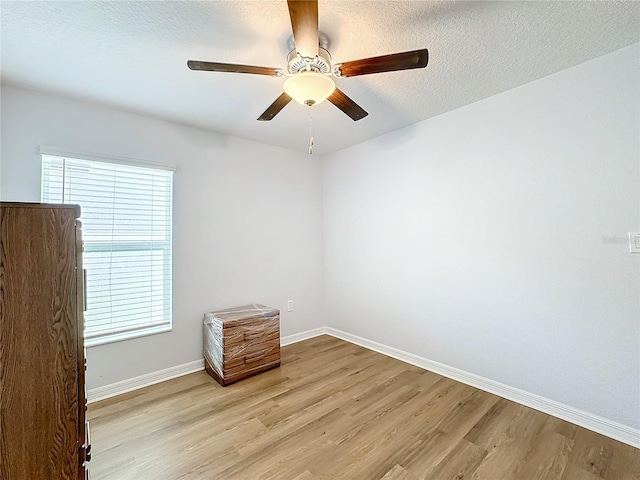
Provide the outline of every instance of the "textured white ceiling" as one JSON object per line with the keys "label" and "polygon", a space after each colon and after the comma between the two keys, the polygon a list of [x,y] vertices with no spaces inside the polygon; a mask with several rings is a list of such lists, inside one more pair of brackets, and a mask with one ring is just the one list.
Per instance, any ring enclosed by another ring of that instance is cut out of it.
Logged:
{"label": "textured white ceiling", "polygon": [[312,113],[317,154],[326,154],[512,88],[640,41],[640,3],[633,1],[471,1],[467,2],[319,0],[319,27],[336,62],[428,47],[431,59],[426,69],[338,79],[337,85],[370,114],[356,123],[328,102],[309,108],[292,102],[271,122],[255,121],[281,92],[283,79],[254,75],[189,71],[185,63],[189,59],[283,67],[292,41],[286,0],[226,1],[121,1],[35,2],[1,1],[1,74],[6,83],[83,98],[220,132],[301,151],[308,149],[309,114]]}

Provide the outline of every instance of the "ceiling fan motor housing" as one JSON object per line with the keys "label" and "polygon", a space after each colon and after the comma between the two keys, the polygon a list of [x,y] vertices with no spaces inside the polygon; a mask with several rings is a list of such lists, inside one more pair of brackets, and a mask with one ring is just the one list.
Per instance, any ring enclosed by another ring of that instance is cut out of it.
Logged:
{"label": "ceiling fan motor housing", "polygon": [[326,49],[319,47],[317,56],[312,58],[310,57],[303,57],[298,55],[295,49],[290,52],[287,59],[288,63],[288,73],[293,74],[306,70],[313,71],[325,74],[331,73],[331,55]]}

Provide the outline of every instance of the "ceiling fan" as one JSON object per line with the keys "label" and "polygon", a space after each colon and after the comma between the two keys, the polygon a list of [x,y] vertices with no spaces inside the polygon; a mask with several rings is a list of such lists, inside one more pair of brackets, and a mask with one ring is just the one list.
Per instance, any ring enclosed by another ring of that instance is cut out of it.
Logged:
{"label": "ceiling fan", "polygon": [[369,114],[335,86],[332,76],[339,78],[426,67],[428,62],[428,49],[423,49],[392,54],[333,64],[330,53],[319,45],[318,24],[318,0],[287,0],[295,46],[288,56],[287,70],[276,68],[246,65],[188,60],[187,65],[192,70],[243,73],[281,77],[288,77],[283,84],[284,91],[257,120],[270,121],[293,99],[302,104],[312,106],[327,99],[356,122]]}

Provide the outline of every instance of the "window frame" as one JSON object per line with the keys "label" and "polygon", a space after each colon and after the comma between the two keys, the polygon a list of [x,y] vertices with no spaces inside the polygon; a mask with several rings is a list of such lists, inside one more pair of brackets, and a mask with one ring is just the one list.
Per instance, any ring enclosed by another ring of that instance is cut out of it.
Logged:
{"label": "window frame", "polygon": [[[171,260],[169,264],[168,283],[164,284],[165,293],[162,297],[162,307],[164,311],[164,318],[169,320],[160,324],[139,326],[132,325],[127,328],[126,324],[119,328],[115,328],[109,333],[99,333],[95,336],[84,338],[85,346],[90,347],[161,333],[173,331],[173,224],[174,180],[172,175],[168,178],[169,194],[169,224],[166,239],[161,241],[138,240],[92,241],[83,240],[83,250],[88,253],[92,252],[143,251],[147,252],[161,250],[165,253],[163,266],[167,264],[167,255]],[[137,167],[175,172],[176,168],[172,165],[129,158],[91,153],[69,152],[54,147],[42,146],[39,151],[41,158],[41,199],[44,203],[45,189],[45,157],[55,157],[65,160],[88,161],[120,166]],[[55,203],[65,203],[63,192],[61,201]],[[78,203],[76,200],[68,203]]]}

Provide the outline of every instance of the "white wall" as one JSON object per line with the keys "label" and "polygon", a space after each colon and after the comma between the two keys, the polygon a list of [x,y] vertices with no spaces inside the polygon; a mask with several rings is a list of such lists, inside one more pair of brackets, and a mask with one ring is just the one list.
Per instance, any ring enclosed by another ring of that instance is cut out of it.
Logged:
{"label": "white wall", "polygon": [[325,272],[325,307],[329,326],[537,394],[635,428],[640,428],[640,254],[629,254],[627,243],[603,244],[603,237],[626,237],[628,231],[640,231],[640,47],[634,45],[562,72],[328,156],[323,165]]}
{"label": "white wall", "polygon": [[[172,332],[101,346],[89,348],[87,385],[89,389],[196,360],[202,358],[202,318],[203,312],[248,303],[260,302],[283,310],[281,321],[282,335],[289,335],[325,325],[323,317],[321,179],[320,160],[315,157],[82,102],[3,85],[2,90],[1,198],[5,201],[40,201],[40,145],[50,145],[73,151],[85,151],[172,163],[177,166],[174,181],[174,327]],[[286,313],[287,299],[295,300],[295,311]]]}

